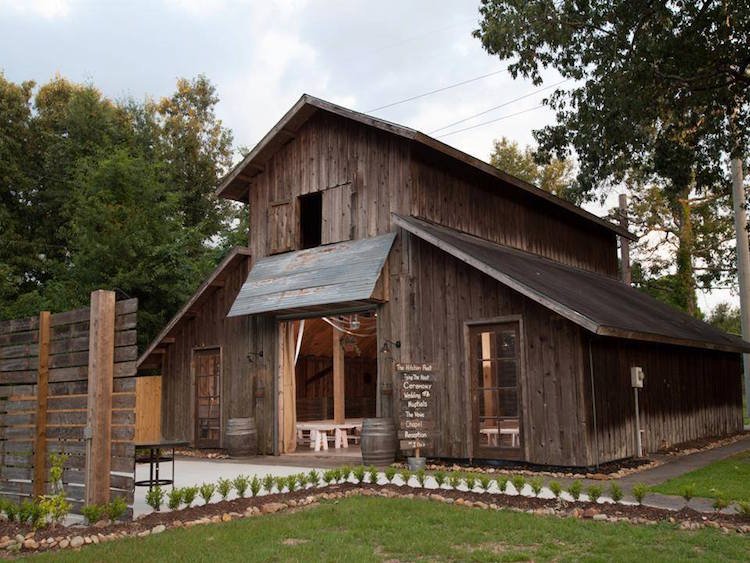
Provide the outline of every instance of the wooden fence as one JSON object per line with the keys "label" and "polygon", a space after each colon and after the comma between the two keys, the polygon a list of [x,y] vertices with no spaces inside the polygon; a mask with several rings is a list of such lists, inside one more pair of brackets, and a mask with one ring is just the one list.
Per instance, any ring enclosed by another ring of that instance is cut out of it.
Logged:
{"label": "wooden fence", "polygon": [[50,453],[67,453],[63,482],[74,511],[79,512],[84,503],[101,502],[119,496],[126,500],[132,511],[135,467],[134,449],[137,299],[116,302],[112,292],[98,291],[92,294],[91,307],[57,314],[43,312],[37,317],[0,322],[0,496],[17,500],[47,493],[48,463]]}

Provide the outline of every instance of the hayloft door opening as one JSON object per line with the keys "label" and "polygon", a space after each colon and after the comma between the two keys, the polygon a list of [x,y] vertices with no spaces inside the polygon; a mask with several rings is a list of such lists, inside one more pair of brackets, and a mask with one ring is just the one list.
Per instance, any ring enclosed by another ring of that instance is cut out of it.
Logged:
{"label": "hayloft door opening", "polygon": [[195,392],[195,418],[196,422],[195,429],[195,448],[220,448],[221,426],[221,354],[219,348],[194,350]]}
{"label": "hayloft door opening", "polygon": [[473,417],[475,457],[490,459],[520,459],[522,450],[522,434],[520,411],[520,395],[519,390],[522,368],[520,341],[520,328],[518,322],[504,322],[492,324],[473,326],[469,328],[470,360],[470,375],[472,383]]}
{"label": "hayloft door opening", "polygon": [[323,220],[322,216],[323,206],[322,192],[316,192],[299,197],[300,223],[300,248],[303,249],[313,248],[321,245],[322,241],[322,232]]}

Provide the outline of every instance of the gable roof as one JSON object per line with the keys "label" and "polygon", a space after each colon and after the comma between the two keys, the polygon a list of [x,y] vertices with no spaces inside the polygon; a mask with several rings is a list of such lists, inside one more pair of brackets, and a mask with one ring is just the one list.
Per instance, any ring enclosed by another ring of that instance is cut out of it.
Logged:
{"label": "gable roof", "polygon": [[487,241],[441,226],[411,217],[394,215],[394,223],[407,231],[481,271],[536,302],[595,334],[644,341],[648,341],[733,352],[750,352],[750,344],[735,336],[725,333],[634,288],[610,277],[564,265],[548,259]]}
{"label": "gable roof", "polygon": [[319,111],[324,111],[403,138],[485,173],[539,199],[580,217],[595,225],[636,241],[635,236],[626,229],[522,180],[504,172],[479,159],[465,153],[419,131],[359,112],[342,107],[304,93],[297,102],[245,157],[221,181],[216,193],[221,197],[246,202],[247,198],[248,184],[252,177],[263,171],[266,163],[280,148],[294,138],[301,126]]}
{"label": "gable roof", "polygon": [[223,286],[222,282],[226,274],[242,260],[251,256],[250,248],[234,247],[199,287],[196,291],[165,326],[138,359],[136,366],[140,367],[161,344],[170,333],[190,311],[202,304],[204,300],[210,296],[212,288],[218,288]]}
{"label": "gable roof", "polygon": [[381,273],[396,236],[394,232],[370,238],[348,241],[265,257],[256,262],[231,307],[227,317],[264,313],[289,314],[307,314],[328,310],[333,306],[352,308],[361,307],[372,302]]}

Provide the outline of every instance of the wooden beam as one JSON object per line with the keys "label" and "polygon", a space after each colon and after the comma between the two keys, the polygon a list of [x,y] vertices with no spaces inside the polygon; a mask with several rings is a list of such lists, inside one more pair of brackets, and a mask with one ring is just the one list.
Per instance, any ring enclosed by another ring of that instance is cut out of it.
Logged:
{"label": "wooden beam", "polygon": [[111,461],[111,445],[112,401],[114,366],[115,306],[115,292],[98,290],[91,294],[89,340],[87,426],[85,432],[88,441],[86,452],[85,504],[103,504],[109,501]]}
{"label": "wooden beam", "polygon": [[333,349],[332,353],[333,361],[333,385],[334,423],[342,425],[345,421],[345,376],[344,351],[341,345],[341,341],[342,333],[334,327],[333,332]]}
{"label": "wooden beam", "polygon": [[34,451],[33,497],[37,498],[45,494],[45,487],[47,472],[46,453],[46,434],[49,364],[50,330],[50,320],[51,316],[49,311],[42,311],[39,318],[38,366],[37,389],[36,427]]}

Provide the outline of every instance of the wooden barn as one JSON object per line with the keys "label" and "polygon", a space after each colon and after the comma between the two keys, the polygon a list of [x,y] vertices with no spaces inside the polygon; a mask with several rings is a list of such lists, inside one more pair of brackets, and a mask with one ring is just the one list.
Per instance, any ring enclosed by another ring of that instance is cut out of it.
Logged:
{"label": "wooden barn", "polygon": [[[232,254],[140,358],[140,367],[161,370],[163,379],[162,424],[165,437],[187,439],[198,447],[221,447],[227,418],[256,417],[260,452],[281,454],[298,449],[300,421],[331,419],[336,422],[373,416],[394,418],[404,449],[419,445],[427,456],[482,460],[519,460],[535,464],[588,467],[638,454],[638,434],[645,452],[703,437],[727,435],[742,430],[741,355],[750,345],[655,300],[618,280],[617,237],[633,238],[626,230],[419,132],[304,95],[221,183],[218,195],[247,205],[250,221],[248,248]],[[413,421],[403,371],[429,371],[429,412],[421,423]],[[633,390],[634,367],[646,374],[642,389]]]}

